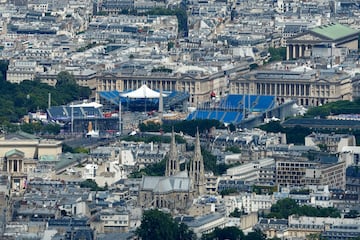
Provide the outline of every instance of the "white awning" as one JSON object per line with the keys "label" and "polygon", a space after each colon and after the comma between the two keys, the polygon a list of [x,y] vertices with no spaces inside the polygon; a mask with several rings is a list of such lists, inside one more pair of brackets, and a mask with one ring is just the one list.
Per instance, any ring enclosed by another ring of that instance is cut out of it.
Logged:
{"label": "white awning", "polygon": [[85,103],[75,104],[70,104],[70,107],[75,107],[73,108],[80,107],[90,107],[99,108],[103,106],[104,105],[94,102],[83,102]]}
{"label": "white awning", "polygon": [[[158,98],[160,97],[160,93],[153,90],[149,88],[144,84],[138,89],[131,92],[126,93],[122,94],[121,95],[120,93],[121,97],[135,98]],[[162,94],[163,98],[164,97],[168,96],[166,94]]]}

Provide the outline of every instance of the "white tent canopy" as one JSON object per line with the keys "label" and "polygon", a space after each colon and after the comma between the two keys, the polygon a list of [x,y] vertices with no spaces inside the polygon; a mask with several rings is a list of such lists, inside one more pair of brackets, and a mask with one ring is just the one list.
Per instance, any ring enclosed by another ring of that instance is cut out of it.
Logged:
{"label": "white tent canopy", "polygon": [[[160,93],[153,90],[149,88],[144,84],[138,89],[131,92],[121,94],[121,97],[136,98],[160,98]],[[168,96],[166,94],[162,94],[163,98],[164,97]]]}
{"label": "white tent canopy", "polygon": [[103,106],[104,105],[94,102],[82,102],[84,103],[76,104],[70,104],[70,107],[90,107],[99,108]]}

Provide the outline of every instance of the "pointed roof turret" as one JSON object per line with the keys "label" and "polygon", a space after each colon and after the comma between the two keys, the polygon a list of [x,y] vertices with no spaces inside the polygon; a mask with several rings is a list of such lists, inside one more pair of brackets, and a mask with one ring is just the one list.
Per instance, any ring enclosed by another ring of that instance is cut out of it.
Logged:
{"label": "pointed roof turret", "polygon": [[195,159],[201,158],[202,161],[201,147],[200,140],[199,131],[197,127],[196,137],[195,141],[194,158]]}
{"label": "pointed roof turret", "polygon": [[174,175],[178,173],[180,170],[180,165],[178,157],[178,152],[176,144],[175,135],[174,129],[172,129],[171,141],[170,146],[170,150],[168,156],[168,160],[166,166],[166,171],[165,175],[168,176]]}
{"label": "pointed roof turret", "polygon": [[205,193],[205,183],[204,166],[203,157],[202,157],[200,141],[199,130],[197,129],[195,141],[194,157],[193,158],[192,163],[190,167],[190,175],[192,179],[193,185],[194,190],[196,191],[196,195],[199,196]]}

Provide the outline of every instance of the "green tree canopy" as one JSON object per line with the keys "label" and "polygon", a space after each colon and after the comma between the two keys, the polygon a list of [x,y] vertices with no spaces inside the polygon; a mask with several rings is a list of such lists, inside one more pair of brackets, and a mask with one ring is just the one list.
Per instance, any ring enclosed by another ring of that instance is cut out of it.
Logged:
{"label": "green tree canopy", "polygon": [[142,169],[139,171],[132,172],[129,177],[132,178],[140,178],[143,176],[164,176],[166,167],[167,156],[161,161],[147,166],[146,168]]}
{"label": "green tree canopy", "polygon": [[235,227],[227,227],[223,228],[214,228],[216,229],[212,232],[208,234],[204,234],[201,239],[204,240],[211,240],[215,239],[220,240],[240,240],[244,239],[244,234],[239,228]]}
{"label": "green tree canopy", "polygon": [[8,60],[0,60],[0,81],[5,81],[6,79],[6,72],[8,68],[9,62]]}
{"label": "green tree canopy", "polygon": [[281,200],[280,200],[275,204],[272,205],[271,210],[267,217],[270,218],[288,218],[289,216],[294,214],[300,216],[323,217],[336,217],[334,218],[340,217],[340,211],[335,208],[330,207],[326,208],[307,206],[309,205],[299,206],[294,199],[286,198]]}
{"label": "green tree canopy", "polygon": [[305,117],[319,117],[324,118],[330,115],[347,114],[359,114],[360,112],[360,99],[356,99],[355,101],[350,101],[344,100],[333,102],[328,103],[318,107],[314,107],[309,109],[305,115]]}
{"label": "green tree canopy", "polygon": [[[58,75],[59,84],[57,84],[56,88],[44,83],[42,83],[38,80],[31,81],[29,80],[25,80],[18,84],[13,84],[2,79],[0,82],[1,95],[0,96],[0,121],[3,125],[6,122],[18,122],[21,117],[29,112],[29,111],[34,112],[38,110],[45,110],[48,105],[48,94],[50,93],[52,97],[51,100],[51,105],[63,105],[75,100],[86,99],[90,96],[91,92],[89,88],[77,86],[74,82],[74,78],[68,73],[64,72]],[[0,71],[6,71],[6,69],[1,69],[1,63],[0,65]]]}
{"label": "green tree canopy", "polygon": [[98,185],[95,181],[91,179],[88,179],[80,183],[80,188],[90,188],[91,191],[103,191],[107,190],[107,188],[103,188],[98,186]]}
{"label": "green tree canopy", "polygon": [[188,240],[195,239],[193,232],[184,224],[180,224],[175,221],[171,216],[171,215],[160,211],[156,209],[144,211],[140,227],[137,229],[136,234],[143,240],[165,239],[168,240]]}
{"label": "green tree canopy", "polygon": [[186,9],[178,8],[173,9],[163,8],[154,8],[144,14],[149,15],[174,15],[177,17],[178,21],[178,29],[179,33],[184,33],[188,31],[187,18],[187,16]]}
{"label": "green tree canopy", "polygon": [[243,235],[245,234],[239,228],[235,227],[226,227],[222,229],[218,228],[217,228],[212,232],[208,234],[203,235],[201,239],[204,240],[215,240],[213,239],[220,240],[264,240],[266,239],[266,235],[259,230],[257,228],[255,231],[251,232],[247,235]]}
{"label": "green tree canopy", "polygon": [[239,218],[242,216],[240,215],[244,215],[243,214],[239,209],[240,208],[235,208],[235,210],[229,214],[230,217]]}
{"label": "green tree canopy", "polygon": [[258,229],[257,229],[254,231],[249,233],[245,238],[245,240],[265,240],[267,239],[265,234]]}
{"label": "green tree canopy", "polygon": [[70,73],[66,71],[61,71],[57,76],[56,81],[57,79],[56,86],[67,85],[76,85],[76,82],[74,76]]}
{"label": "green tree canopy", "polygon": [[271,57],[270,62],[275,61],[279,61],[286,60],[286,49],[285,47],[279,48],[275,48],[271,47],[270,46],[269,51]]}
{"label": "green tree canopy", "polygon": [[265,131],[270,132],[279,133],[277,132],[286,133],[287,143],[300,144],[304,144],[305,138],[308,135],[312,133],[312,130],[308,128],[300,126],[296,126],[291,128],[286,128],[282,127],[280,122],[278,121],[272,121],[268,123],[260,126],[259,127],[259,128]]}
{"label": "green tree canopy", "polygon": [[151,123],[153,122],[146,123],[142,123],[139,125],[140,131],[145,132],[160,132],[158,131],[162,130],[165,132],[171,132],[174,127],[174,132],[182,132],[189,135],[194,136],[195,136],[197,130],[198,128],[200,133],[204,133],[208,131],[213,127],[218,128],[224,128],[223,124],[217,120],[211,120],[206,119],[202,120],[198,120],[184,121],[178,122],[174,124],[165,124],[161,125],[157,123]]}

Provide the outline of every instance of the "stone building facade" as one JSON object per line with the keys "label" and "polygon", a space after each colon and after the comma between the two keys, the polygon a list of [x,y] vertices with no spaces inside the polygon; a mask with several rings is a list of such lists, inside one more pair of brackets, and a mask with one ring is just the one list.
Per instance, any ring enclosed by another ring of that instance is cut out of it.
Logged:
{"label": "stone building facade", "polygon": [[341,50],[358,50],[358,31],[350,28],[340,24],[332,23],[325,25],[321,26],[311,29],[306,32],[293,37],[294,38],[287,39],[287,44],[286,48],[287,52],[286,57],[288,59],[295,59],[305,57],[330,57],[333,62],[330,64],[336,63],[340,63],[342,52]]}
{"label": "stone building facade", "polygon": [[211,92],[215,92],[217,96],[224,96],[228,89],[228,84],[227,80],[230,73],[235,78],[245,73],[249,72],[249,63],[242,63],[226,71],[219,71],[215,73],[192,72],[169,74],[159,74],[152,73],[146,76],[138,75],[134,73],[128,74],[120,72],[113,73],[105,72],[98,76],[96,91],[111,91],[115,90],[122,92],[125,90],[135,90],[142,86],[145,83],[149,88],[159,90],[162,83],[163,91],[174,91],[187,92],[190,94],[189,105],[196,106],[202,102],[209,101]]}

